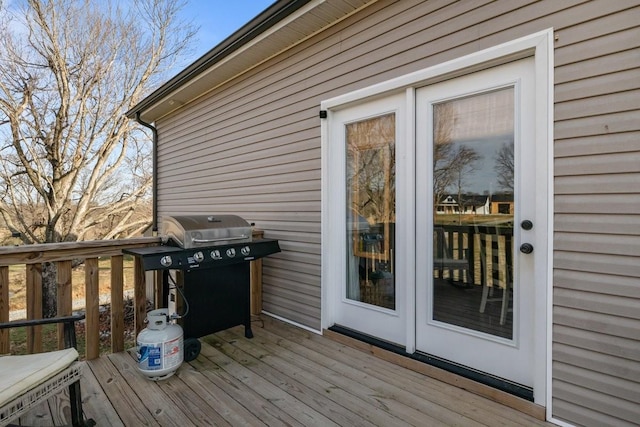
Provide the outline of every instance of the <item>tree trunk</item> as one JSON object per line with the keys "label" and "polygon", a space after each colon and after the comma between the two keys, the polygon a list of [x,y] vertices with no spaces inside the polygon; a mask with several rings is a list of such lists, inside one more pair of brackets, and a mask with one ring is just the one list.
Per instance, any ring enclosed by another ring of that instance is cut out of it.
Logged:
{"label": "tree trunk", "polygon": [[43,299],[42,304],[43,318],[55,317],[57,314],[57,306],[56,302],[57,300],[56,267],[55,263],[49,262],[44,262],[42,269],[42,285],[43,289],[42,296]]}

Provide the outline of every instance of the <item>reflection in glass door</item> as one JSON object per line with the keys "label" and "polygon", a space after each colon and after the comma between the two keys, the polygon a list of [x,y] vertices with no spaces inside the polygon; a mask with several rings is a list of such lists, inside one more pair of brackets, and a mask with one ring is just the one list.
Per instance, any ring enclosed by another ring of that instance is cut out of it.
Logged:
{"label": "reflection in glass door", "polygon": [[406,101],[403,92],[340,109],[331,113],[328,131],[330,138],[329,148],[330,170],[326,182],[331,202],[326,208],[326,218],[323,223],[334,245],[325,257],[329,258],[327,271],[322,275],[330,280],[328,308],[334,325],[398,345],[404,346],[407,341],[407,290],[406,269],[398,269],[396,259],[406,259],[406,247],[395,243],[405,241],[406,227],[396,227],[396,223],[402,219],[402,204],[398,213],[396,199],[402,196],[395,184],[407,179],[402,163],[408,157],[402,155],[406,138]]}
{"label": "reflection in glass door", "polygon": [[346,295],[348,299],[394,310],[396,306],[394,265],[395,229],[395,112],[347,124],[345,127],[347,204],[346,220],[347,228],[347,268]]}
{"label": "reflection in glass door", "polygon": [[535,88],[533,59],[527,58],[421,88],[416,93],[416,233],[427,238],[416,242],[416,276],[416,350],[449,361],[483,375],[495,376],[528,388],[534,383],[534,328],[536,317],[535,305],[537,288],[534,257],[513,251],[527,231],[523,219],[538,222],[535,212],[537,158],[535,154]]}
{"label": "reflection in glass door", "polygon": [[514,87],[507,88],[433,104],[433,275],[432,316],[433,320],[508,339],[513,339],[513,222],[515,205],[514,190]]}

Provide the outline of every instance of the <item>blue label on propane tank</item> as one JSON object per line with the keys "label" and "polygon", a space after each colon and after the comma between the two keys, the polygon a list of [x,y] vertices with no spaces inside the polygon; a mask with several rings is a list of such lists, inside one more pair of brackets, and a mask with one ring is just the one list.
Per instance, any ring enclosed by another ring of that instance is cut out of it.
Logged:
{"label": "blue label on propane tank", "polygon": [[162,357],[160,345],[156,347],[153,347],[149,349],[149,361],[148,359],[149,368],[160,368],[162,363]]}
{"label": "blue label on propane tank", "polygon": [[146,346],[140,346],[138,352],[138,360],[140,364],[140,368],[145,370],[162,369],[162,357],[161,346],[148,345]]}

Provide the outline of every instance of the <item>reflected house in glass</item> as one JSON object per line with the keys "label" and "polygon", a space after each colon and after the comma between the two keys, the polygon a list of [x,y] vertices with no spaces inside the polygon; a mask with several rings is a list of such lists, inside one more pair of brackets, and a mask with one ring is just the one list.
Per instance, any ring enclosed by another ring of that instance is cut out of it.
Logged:
{"label": "reflected house in glass", "polygon": [[436,214],[455,214],[459,213],[466,214],[476,214],[481,215],[490,213],[490,196],[474,195],[462,195],[461,202],[458,202],[455,196],[447,195],[436,207]]}
{"label": "reflected house in glass", "polygon": [[512,193],[508,193],[504,194],[496,194],[491,196],[490,211],[491,214],[508,214],[513,215],[514,211],[514,197]]}

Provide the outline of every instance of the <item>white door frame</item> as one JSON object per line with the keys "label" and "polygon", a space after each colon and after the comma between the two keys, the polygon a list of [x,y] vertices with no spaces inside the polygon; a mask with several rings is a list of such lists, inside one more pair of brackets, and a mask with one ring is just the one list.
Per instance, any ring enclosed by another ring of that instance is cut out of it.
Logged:
{"label": "white door frame", "polygon": [[[331,303],[335,298],[335,292],[344,281],[344,259],[339,255],[343,252],[338,250],[344,243],[344,228],[337,227],[330,222],[336,215],[332,192],[344,186],[332,172],[330,165],[336,165],[337,150],[330,145],[329,124],[333,110],[374,97],[394,92],[405,91],[407,95],[407,105],[415,105],[414,93],[415,88],[526,57],[533,56],[535,60],[535,84],[537,92],[535,109],[536,121],[535,131],[536,157],[547,160],[547,166],[537,169],[536,180],[536,192],[541,198],[536,215],[539,219],[536,225],[540,234],[546,236],[545,243],[537,243],[536,248],[542,255],[536,260],[535,275],[537,279],[547,282],[543,292],[535,296],[534,309],[545,322],[540,321],[534,332],[535,349],[533,358],[536,362],[534,369],[534,402],[547,407],[548,417],[551,409],[551,353],[553,242],[553,177],[552,173],[553,157],[553,29],[543,31],[390,80],[321,102],[321,110],[326,111],[328,120],[321,120],[322,213],[321,218],[322,250],[321,255],[321,285],[322,289],[321,326],[324,330],[333,325],[335,315]],[[413,352],[415,347],[415,326],[415,314],[407,313],[407,352]],[[415,258],[407,258],[403,266],[410,271],[415,267]],[[409,146],[415,146],[415,133],[408,132]],[[407,301],[412,297],[411,292],[407,292]],[[416,129],[414,124],[407,129]]]}

